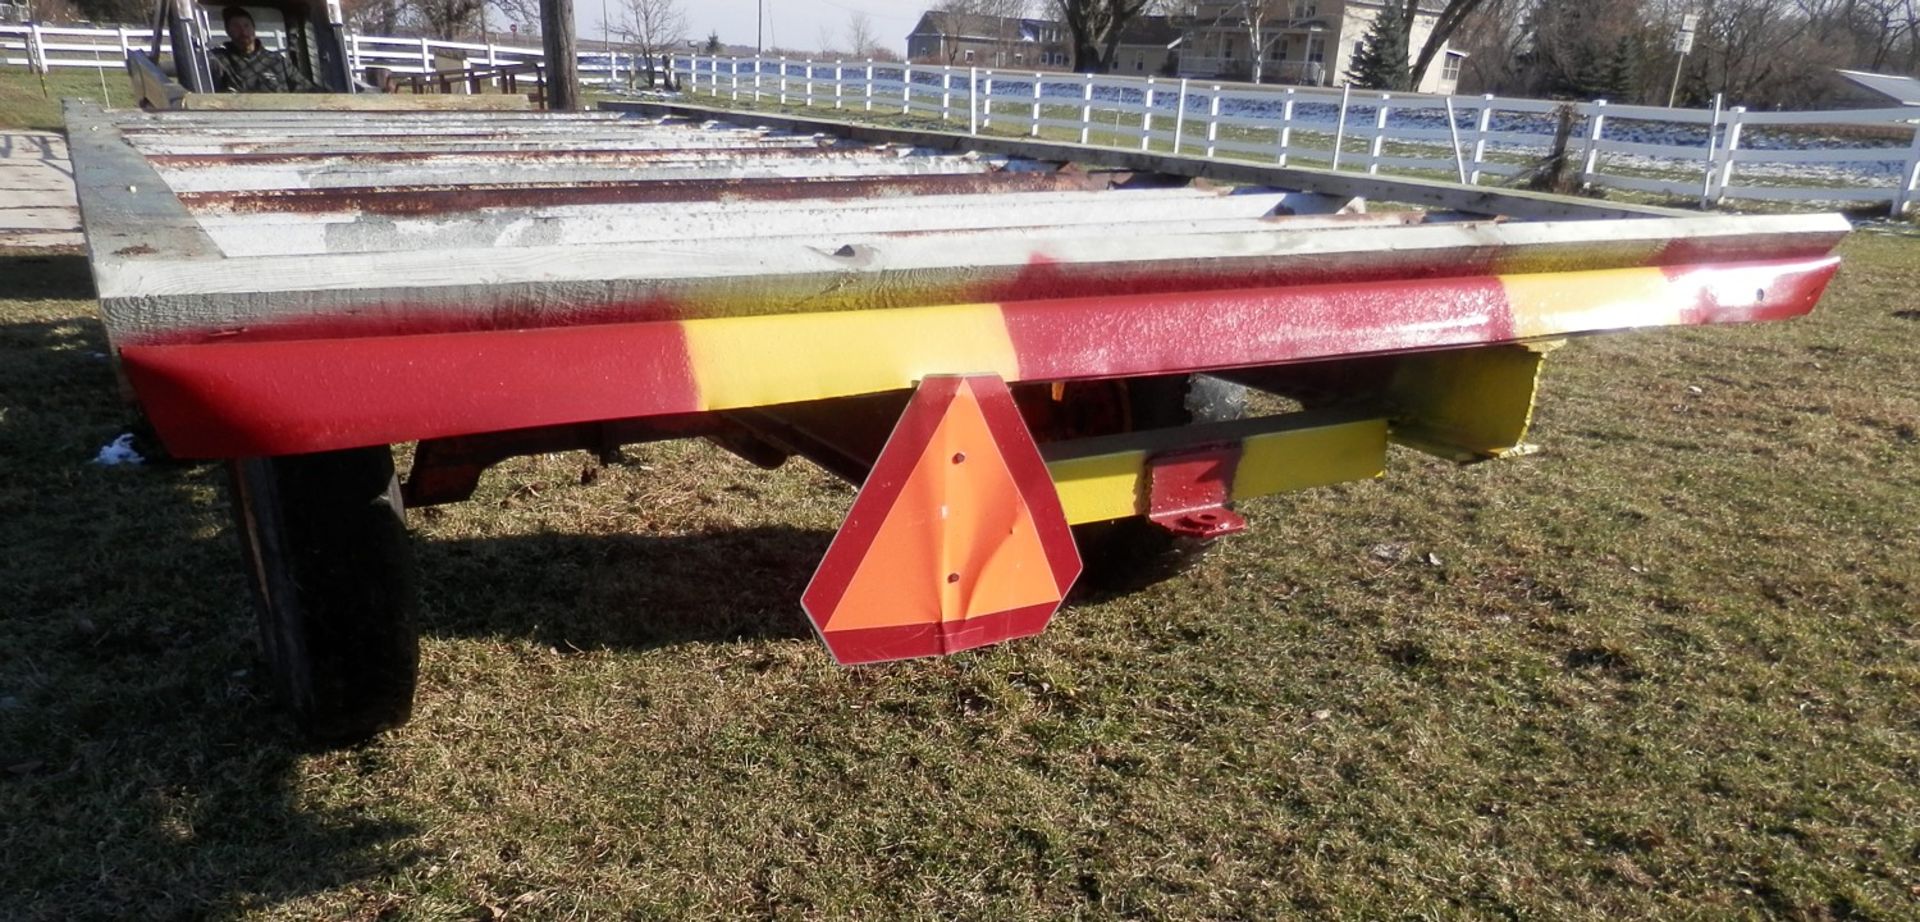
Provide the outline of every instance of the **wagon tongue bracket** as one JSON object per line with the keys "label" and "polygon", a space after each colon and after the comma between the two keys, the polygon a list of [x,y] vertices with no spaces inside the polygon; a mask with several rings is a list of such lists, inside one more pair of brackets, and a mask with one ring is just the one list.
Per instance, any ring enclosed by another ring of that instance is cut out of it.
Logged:
{"label": "wagon tongue bracket", "polygon": [[1248,526],[1245,519],[1227,507],[1235,472],[1241,456],[1241,447],[1237,442],[1164,452],[1148,458],[1149,484],[1148,520],[1178,535],[1206,539],[1242,531]]}

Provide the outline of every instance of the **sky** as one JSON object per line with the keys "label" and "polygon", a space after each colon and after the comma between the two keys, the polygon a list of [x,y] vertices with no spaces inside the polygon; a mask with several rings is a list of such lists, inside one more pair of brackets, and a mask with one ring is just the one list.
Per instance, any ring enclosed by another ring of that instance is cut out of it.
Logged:
{"label": "sky", "polygon": [[[825,42],[844,47],[848,23],[854,11],[867,13],[875,40],[884,46],[904,54],[907,34],[931,4],[930,0],[758,0],[766,6],[766,45],[799,50],[820,50],[826,30]],[[722,42],[753,47],[756,36],[756,0],[683,0],[688,37],[701,40],[717,30]],[[582,38],[599,39],[603,0],[573,0]],[[612,17],[618,22],[620,0],[604,0]]]}

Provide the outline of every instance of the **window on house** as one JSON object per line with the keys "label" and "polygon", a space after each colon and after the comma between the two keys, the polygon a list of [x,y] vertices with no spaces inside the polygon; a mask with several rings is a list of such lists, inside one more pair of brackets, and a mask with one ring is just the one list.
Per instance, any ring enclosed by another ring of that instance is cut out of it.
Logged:
{"label": "window on house", "polygon": [[1462,56],[1447,53],[1444,60],[1441,77],[1445,81],[1457,82],[1460,75]]}
{"label": "window on house", "polygon": [[1317,37],[1313,37],[1308,39],[1307,52],[1307,60],[1310,62],[1322,62],[1324,59],[1324,39]]}
{"label": "window on house", "polygon": [[1136,71],[1144,71],[1144,58],[1136,59]]}
{"label": "window on house", "polygon": [[1305,3],[1299,3],[1294,6],[1294,18],[1301,19],[1314,18],[1317,14],[1317,4],[1310,2]]}
{"label": "window on house", "polygon": [[973,62],[975,59],[975,52],[971,50],[966,50],[964,56],[964,60],[969,63]]}
{"label": "window on house", "polygon": [[1356,41],[1353,46],[1352,54],[1356,59],[1363,53],[1364,47],[1364,41]]}

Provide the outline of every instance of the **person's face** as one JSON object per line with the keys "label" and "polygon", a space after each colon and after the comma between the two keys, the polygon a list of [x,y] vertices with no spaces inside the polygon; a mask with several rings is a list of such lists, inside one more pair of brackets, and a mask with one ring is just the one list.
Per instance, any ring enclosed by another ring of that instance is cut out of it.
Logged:
{"label": "person's face", "polygon": [[225,25],[226,35],[238,46],[243,49],[250,49],[256,40],[255,23],[251,18],[244,16],[235,16],[226,20]]}

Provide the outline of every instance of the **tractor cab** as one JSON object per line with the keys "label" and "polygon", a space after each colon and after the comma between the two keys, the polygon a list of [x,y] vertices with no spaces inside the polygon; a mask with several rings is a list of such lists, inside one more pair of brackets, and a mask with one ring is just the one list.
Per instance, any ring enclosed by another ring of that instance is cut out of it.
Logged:
{"label": "tractor cab", "polygon": [[339,0],[241,0],[231,3],[197,2],[193,0],[160,0],[154,12],[155,38],[150,48],[133,52],[129,61],[135,94],[143,107],[154,109],[180,108],[185,95],[216,93],[212,53],[227,40],[221,12],[229,6],[240,6],[252,16],[261,45],[282,55],[290,67],[324,92],[348,94],[368,89],[353,79]]}

